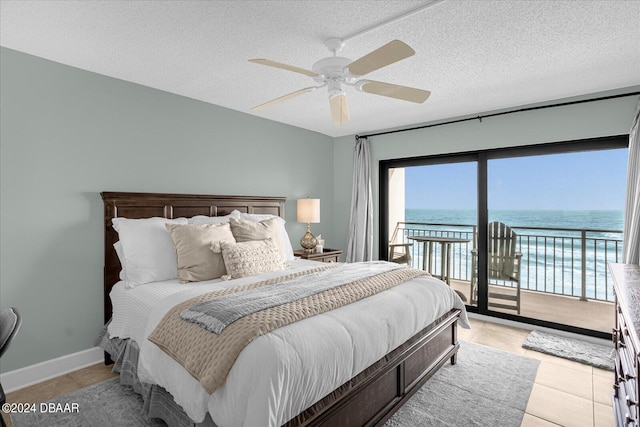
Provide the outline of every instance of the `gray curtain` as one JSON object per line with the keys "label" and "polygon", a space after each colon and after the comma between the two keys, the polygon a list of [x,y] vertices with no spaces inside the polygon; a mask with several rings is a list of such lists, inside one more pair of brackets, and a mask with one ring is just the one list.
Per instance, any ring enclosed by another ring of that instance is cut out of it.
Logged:
{"label": "gray curtain", "polygon": [[373,209],[371,183],[371,172],[370,145],[368,139],[364,137],[357,137],[354,148],[353,167],[353,182],[351,208],[346,260],[348,262],[371,261],[373,257]]}
{"label": "gray curtain", "polygon": [[633,121],[630,132],[629,139],[626,203],[623,245],[623,262],[630,264],[640,264],[640,100],[639,98],[636,108]]}

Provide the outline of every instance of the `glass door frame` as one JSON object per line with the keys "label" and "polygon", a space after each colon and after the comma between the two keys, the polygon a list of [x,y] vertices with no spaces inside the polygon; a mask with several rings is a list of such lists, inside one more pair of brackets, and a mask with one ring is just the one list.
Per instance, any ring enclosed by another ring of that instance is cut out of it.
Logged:
{"label": "glass door frame", "polygon": [[487,252],[488,236],[487,228],[488,220],[488,160],[555,154],[623,148],[628,148],[629,134],[562,142],[558,142],[448,154],[397,159],[381,160],[379,166],[379,259],[387,260],[388,254],[388,243],[389,173],[389,169],[417,166],[440,165],[450,163],[477,162],[477,212],[478,248],[482,248],[478,252],[478,299],[477,306],[466,306],[469,312],[498,318],[607,339],[611,339],[611,334],[519,315],[490,310],[488,306],[487,264],[488,258]]}

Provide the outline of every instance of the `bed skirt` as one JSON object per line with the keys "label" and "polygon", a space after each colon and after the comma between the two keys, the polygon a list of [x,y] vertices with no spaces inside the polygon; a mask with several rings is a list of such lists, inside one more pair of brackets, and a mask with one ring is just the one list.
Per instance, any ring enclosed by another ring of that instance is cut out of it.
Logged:
{"label": "bed skirt", "polygon": [[208,413],[202,423],[195,423],[174,400],[172,395],[161,386],[144,383],[139,380],[137,373],[139,350],[137,343],[129,339],[109,338],[106,324],[99,336],[95,340],[94,344],[109,354],[114,363],[112,372],[120,374],[120,384],[129,386],[143,398],[143,413],[148,419],[157,418],[161,419],[170,427],[217,427]]}

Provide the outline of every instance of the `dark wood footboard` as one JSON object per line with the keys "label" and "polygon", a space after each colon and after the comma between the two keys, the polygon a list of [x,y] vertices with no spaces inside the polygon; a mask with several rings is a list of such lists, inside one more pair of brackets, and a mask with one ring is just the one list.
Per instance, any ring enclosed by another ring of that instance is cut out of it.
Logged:
{"label": "dark wood footboard", "polygon": [[334,427],[380,426],[389,418],[442,366],[449,360],[455,365],[459,345],[456,331],[460,310],[455,309],[445,315],[351,380],[288,422],[285,426],[330,426]]}

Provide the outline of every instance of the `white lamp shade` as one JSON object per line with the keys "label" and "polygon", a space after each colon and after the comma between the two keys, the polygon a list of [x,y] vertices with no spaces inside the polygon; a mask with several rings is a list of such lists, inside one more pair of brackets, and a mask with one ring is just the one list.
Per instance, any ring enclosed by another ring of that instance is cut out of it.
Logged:
{"label": "white lamp shade", "polygon": [[297,199],[297,221],[304,223],[320,223],[320,199],[313,199],[307,198],[305,199]]}

